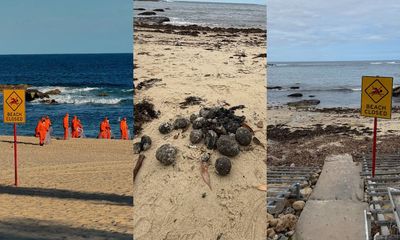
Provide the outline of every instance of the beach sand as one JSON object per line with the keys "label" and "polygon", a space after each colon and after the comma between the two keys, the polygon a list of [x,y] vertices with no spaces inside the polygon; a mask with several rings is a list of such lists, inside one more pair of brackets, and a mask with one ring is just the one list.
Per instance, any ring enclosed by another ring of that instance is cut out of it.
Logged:
{"label": "beach sand", "polygon": [[[198,113],[201,107],[246,105],[244,109],[236,111],[236,115],[246,115],[246,122],[255,132],[255,136],[266,146],[266,130],[266,57],[256,57],[266,52],[265,33],[234,33],[200,31],[198,36],[176,34],[178,30],[167,33],[153,29],[136,27],[134,35],[135,41],[134,55],[136,68],[134,72],[135,85],[152,78],[162,79],[148,89],[135,90],[135,102],[146,99],[152,102],[161,113],[159,118],[144,124],[142,133],[150,136],[154,142],[151,149],[143,153],[146,157],[134,184],[134,239],[200,239],[264,239],[266,222],[266,193],[255,188],[266,182],[266,149],[253,143],[247,148],[243,148],[239,155],[232,159],[232,168],[229,175],[222,177],[216,174],[214,166],[215,160],[221,155],[215,150],[207,150],[203,143],[190,147],[189,135],[191,128],[184,132],[176,130],[166,135],[161,135],[158,130],[159,125],[164,122],[173,121],[179,115],[189,118],[192,113]],[[155,153],[158,147],[168,142],[179,149],[175,166],[163,166],[155,159]],[[211,153],[211,163],[209,170],[212,191],[205,183],[200,174],[200,156],[203,151]],[[196,96],[205,100],[199,105],[190,106],[183,110],[178,105],[189,96]],[[264,124],[261,128],[255,125],[260,121]]]}
{"label": "beach sand", "polygon": [[0,233],[1,239],[132,239],[132,155],[131,151],[132,141],[106,140],[90,139],[52,140],[51,144],[40,147],[36,138],[30,137],[18,137],[19,181],[19,187],[14,187],[13,136],[0,136],[0,143]]}

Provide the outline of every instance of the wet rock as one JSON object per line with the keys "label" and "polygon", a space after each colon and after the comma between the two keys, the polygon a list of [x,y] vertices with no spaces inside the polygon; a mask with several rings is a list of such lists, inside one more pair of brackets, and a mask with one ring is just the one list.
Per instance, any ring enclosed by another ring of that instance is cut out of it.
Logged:
{"label": "wet rock", "polygon": [[141,11],[145,11],[147,9],[143,8],[134,8],[134,10]]}
{"label": "wet rock", "polygon": [[35,89],[27,89],[25,93],[25,97],[27,102],[29,102],[38,99],[49,98],[49,95],[45,93],[39,91]]}
{"label": "wet rock", "polygon": [[295,93],[287,95],[289,97],[301,97],[304,95],[300,93]]}
{"label": "wet rock", "polygon": [[249,129],[244,127],[241,127],[237,129],[235,136],[236,141],[241,145],[246,146],[247,146],[251,143],[253,135],[252,134]]}
{"label": "wet rock", "polygon": [[393,89],[392,96],[395,97],[396,97],[400,96],[400,87],[396,87],[394,88]]}
{"label": "wet rock", "polygon": [[231,167],[231,162],[229,158],[225,157],[220,157],[222,158],[218,158],[215,163],[215,168],[218,174],[222,176],[224,176],[230,173]]}
{"label": "wet rock", "polygon": [[141,143],[140,141],[141,145],[142,151],[146,151],[147,150],[151,147],[152,141],[150,137],[146,135],[143,135],[141,138]]}
{"label": "wet rock", "polygon": [[239,146],[233,137],[226,135],[222,135],[217,141],[216,145],[219,152],[224,155],[226,156],[233,157],[239,154],[240,151]]}
{"label": "wet rock", "polygon": [[156,12],[150,11],[146,11],[138,14],[139,15],[143,15],[147,16],[156,15]]}
{"label": "wet rock", "polygon": [[204,153],[200,156],[200,160],[203,162],[208,162],[210,158],[210,154],[208,153]]}
{"label": "wet rock", "polygon": [[301,87],[297,86],[294,86],[290,87],[290,89],[299,89]]}
{"label": "wet rock", "polygon": [[292,205],[292,206],[294,210],[299,211],[303,209],[305,205],[305,202],[303,201],[295,201]]}
{"label": "wet rock", "polygon": [[103,92],[96,95],[102,97],[109,96],[107,93]]}
{"label": "wet rock", "polygon": [[162,163],[164,165],[170,165],[176,162],[177,149],[175,147],[170,144],[165,144],[163,145],[157,149],[156,154],[156,159]]}
{"label": "wet rock", "polygon": [[314,98],[316,96],[314,95],[309,95],[310,98]]}
{"label": "wet rock", "polygon": [[133,144],[133,150],[134,154],[139,154],[141,152],[142,146],[140,142],[137,142]]}
{"label": "wet rock", "polygon": [[209,130],[205,135],[205,144],[208,149],[214,149],[216,145],[218,138],[217,134],[213,130]]}
{"label": "wet rock", "polygon": [[185,129],[189,126],[190,122],[187,118],[179,117],[174,121],[173,127],[174,125],[174,129]]}
{"label": "wet rock", "polygon": [[159,25],[165,22],[169,22],[171,20],[167,17],[161,16],[152,16],[148,17],[149,16],[145,17],[134,17],[134,19],[135,25],[139,25],[137,26],[149,24],[150,25]]}
{"label": "wet rock", "polygon": [[164,9],[155,9],[152,11],[157,12],[164,12]]}
{"label": "wet rock", "polygon": [[314,99],[312,100],[304,100],[293,102],[288,102],[287,104],[288,106],[297,107],[305,107],[318,105],[320,102],[320,100]]}
{"label": "wet rock", "polygon": [[44,93],[44,94],[51,95],[57,95],[61,94],[61,91],[58,89],[53,89],[55,90],[51,90]]}
{"label": "wet rock", "polygon": [[189,119],[192,124],[193,124],[193,123],[198,117],[198,115],[196,114],[191,114]]}
{"label": "wet rock", "polygon": [[167,134],[171,132],[173,129],[173,127],[171,123],[167,122],[166,123],[162,123],[159,127],[159,132],[163,134]]}
{"label": "wet rock", "polygon": [[43,99],[45,100],[41,100],[40,103],[51,104],[57,104],[58,102],[56,100],[52,99]]}
{"label": "wet rock", "polygon": [[206,119],[202,117],[200,117],[196,118],[193,122],[193,128],[196,129],[200,129],[204,127],[202,126],[205,126],[207,122],[207,120]]}
{"label": "wet rock", "polygon": [[203,136],[203,132],[200,130],[196,129],[192,131],[191,130],[190,136],[190,140],[192,144],[196,144],[200,142],[202,140]]}
{"label": "wet rock", "polygon": [[280,86],[270,86],[272,87],[267,87],[268,90],[272,90],[277,89],[275,90],[280,90],[283,88]]}

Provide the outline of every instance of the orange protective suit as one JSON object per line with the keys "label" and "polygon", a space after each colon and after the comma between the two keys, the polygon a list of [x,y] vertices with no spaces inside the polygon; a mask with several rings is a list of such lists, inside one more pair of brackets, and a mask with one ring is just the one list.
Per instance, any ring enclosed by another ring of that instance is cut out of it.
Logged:
{"label": "orange protective suit", "polygon": [[106,122],[106,137],[107,139],[111,139],[111,129],[108,119]]}
{"label": "orange protective suit", "polygon": [[107,119],[104,119],[100,124],[100,129],[99,138],[106,139],[108,135],[107,130],[108,132],[107,127]]}
{"label": "orange protective suit", "polygon": [[49,130],[51,125],[52,125],[51,121],[49,117],[46,117],[45,120],[45,122],[47,130]]}
{"label": "orange protective suit", "polygon": [[128,140],[128,126],[126,120],[126,118],[124,118],[120,121],[120,125],[121,139],[124,140]]}
{"label": "orange protective suit", "polygon": [[68,139],[69,125],[69,116],[67,113],[63,119],[64,136],[64,140],[67,140]]}
{"label": "orange protective suit", "polygon": [[78,119],[75,115],[73,119],[71,122],[72,124],[71,123],[72,127],[72,138],[77,138],[79,137],[78,126],[79,124]]}
{"label": "orange protective suit", "polygon": [[37,129],[38,133],[39,141],[40,146],[43,146],[44,144],[44,143],[46,136],[48,130],[47,125],[45,120],[43,120],[38,124]]}

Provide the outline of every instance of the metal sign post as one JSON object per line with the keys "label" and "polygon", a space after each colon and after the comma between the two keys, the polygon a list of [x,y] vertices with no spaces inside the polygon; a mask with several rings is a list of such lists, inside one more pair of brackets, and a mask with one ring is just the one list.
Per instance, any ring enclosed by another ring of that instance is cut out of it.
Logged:
{"label": "metal sign post", "polygon": [[376,150],[377,128],[377,118],[391,119],[392,105],[393,77],[363,76],[362,79],[361,104],[361,115],[368,117],[374,117],[373,143],[372,150],[372,177],[375,177],[376,161]]}
{"label": "metal sign post", "polygon": [[25,90],[13,90],[5,89],[3,92],[3,111],[4,123],[13,123],[14,127],[14,164],[15,180],[14,182],[15,186],[18,186],[18,160],[17,155],[18,157],[17,150],[17,123],[25,123],[26,119],[25,104]]}

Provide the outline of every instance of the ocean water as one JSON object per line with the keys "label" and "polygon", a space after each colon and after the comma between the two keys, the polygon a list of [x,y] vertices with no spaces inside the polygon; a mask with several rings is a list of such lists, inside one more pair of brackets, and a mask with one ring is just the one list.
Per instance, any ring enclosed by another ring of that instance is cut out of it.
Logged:
{"label": "ocean water", "polygon": [[[318,99],[322,102],[317,107],[347,107],[356,108],[360,107],[361,91],[361,80],[362,76],[386,76],[394,78],[394,86],[400,86],[400,61],[389,60],[387,61],[364,61],[342,62],[281,62],[277,63],[269,62],[273,66],[268,66],[268,86],[282,86],[283,90],[268,90],[268,105],[280,105],[292,101],[308,99]],[[294,93],[303,93],[303,98],[289,98],[288,95]],[[400,98],[393,97],[393,106],[400,106]],[[290,87],[299,87],[299,89],[290,89]],[[309,97],[313,95],[316,97]]]}
{"label": "ocean water", "polygon": [[[164,1],[157,2],[145,1],[134,1],[134,8],[145,8],[147,12],[156,9],[166,9],[165,12],[157,12],[157,16],[164,16],[169,17],[171,21],[169,24],[178,25],[187,25],[194,24],[203,26],[218,27],[253,28],[251,27],[257,28],[266,29],[266,5],[226,3],[216,3],[194,2],[186,2]],[[135,16],[142,11],[134,11]]]}
{"label": "ocean water", "polygon": [[[131,135],[133,126],[133,99],[132,66],[132,54],[57,54],[53,55],[0,55],[0,84],[29,84],[30,88],[45,92],[49,90],[60,89],[62,94],[49,96],[59,104],[45,104],[38,101],[26,103],[27,124],[19,124],[17,130],[19,135],[33,136],[35,127],[39,118],[43,115],[49,115],[53,123],[54,136],[63,137],[62,119],[67,111],[71,121],[74,114],[80,118],[83,125],[85,136],[92,138],[97,137],[100,123],[105,116],[109,118],[113,134],[116,138],[120,138],[119,125],[119,118],[127,117]],[[0,135],[10,135],[14,132],[12,124],[3,124],[3,97],[0,93]]]}

